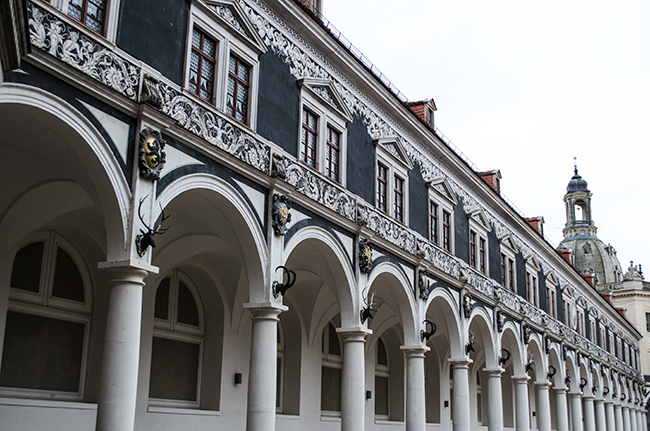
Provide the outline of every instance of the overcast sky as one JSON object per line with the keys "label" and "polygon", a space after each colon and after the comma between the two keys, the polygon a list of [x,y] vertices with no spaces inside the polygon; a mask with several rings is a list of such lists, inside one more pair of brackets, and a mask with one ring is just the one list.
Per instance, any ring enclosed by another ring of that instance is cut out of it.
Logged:
{"label": "overcast sky", "polygon": [[646,265],[645,278],[650,281],[650,248],[647,243],[650,212],[648,169],[650,146],[650,3],[646,0],[591,1],[453,0],[403,0],[399,2],[382,0],[324,0],[324,16],[389,78],[409,100],[434,99],[437,106],[436,125],[480,170],[500,169],[502,174],[502,193],[528,217],[542,215],[545,220],[545,234],[555,246],[562,240],[562,229],[566,221],[563,197],[573,173],[573,156],[578,157],[579,174],[588,182],[592,197],[593,216],[601,241],[614,245],[624,272],[631,261]]}

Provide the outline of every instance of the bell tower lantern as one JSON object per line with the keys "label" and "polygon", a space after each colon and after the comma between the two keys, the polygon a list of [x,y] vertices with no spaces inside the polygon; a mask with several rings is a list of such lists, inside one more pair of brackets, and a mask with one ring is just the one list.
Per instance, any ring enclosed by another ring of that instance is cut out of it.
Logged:
{"label": "bell tower lantern", "polygon": [[592,195],[589,190],[587,182],[578,173],[577,164],[574,164],[574,175],[571,179],[567,187],[567,192],[564,197],[566,209],[566,217],[567,221],[563,233],[565,239],[580,236],[585,236],[596,237],[597,229],[594,225],[592,217],[591,202]]}

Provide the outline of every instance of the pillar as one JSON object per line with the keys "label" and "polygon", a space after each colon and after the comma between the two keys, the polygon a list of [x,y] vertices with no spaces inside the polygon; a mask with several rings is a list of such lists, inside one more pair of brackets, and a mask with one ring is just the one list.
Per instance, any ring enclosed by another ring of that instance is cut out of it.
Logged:
{"label": "pillar", "polygon": [[585,395],[583,398],[583,408],[584,428],[586,431],[591,430],[595,430],[596,428],[595,420],[594,401],[594,397],[591,395]]}
{"label": "pillar", "polygon": [[504,370],[500,367],[495,369],[484,369],[488,377],[487,383],[488,397],[488,431],[503,431],[503,411],[502,394],[501,377]]}
{"label": "pillar", "polygon": [[425,353],[430,348],[421,346],[412,347],[402,346],[402,350],[405,352],[407,369],[406,386],[406,431],[425,431],[426,427],[426,400],[424,367]]}
{"label": "pillar", "polygon": [[623,429],[625,431],[631,431],[630,421],[629,410],[627,404],[623,404],[621,410],[622,411]]}
{"label": "pillar", "polygon": [[278,316],[283,309],[270,303],[258,304],[247,303],[243,306],[252,313],[252,328],[250,362],[246,431],[273,431],[275,427],[277,368],[277,330]]}
{"label": "pillar", "polygon": [[140,348],[140,341],[144,279],[150,272],[157,273],[157,268],[148,266],[147,270],[127,265],[121,266],[112,262],[99,264],[99,269],[106,269],[110,278],[110,290],[102,362],[101,383],[96,422],[96,431],[127,431],[134,430]]}
{"label": "pillar", "polygon": [[631,404],[629,408],[630,424],[630,430],[633,431],[637,431],[637,426],[635,410],[633,406]]}
{"label": "pillar", "polygon": [[561,388],[556,388],[556,392],[557,430],[568,430],[569,428],[568,410],[567,399],[567,391],[565,387],[559,387]]}
{"label": "pillar", "polygon": [[516,412],[515,427],[516,431],[529,431],[529,410],[528,387],[528,376],[518,376],[512,378],[515,383],[515,402]]}
{"label": "pillar", "polygon": [[453,426],[454,431],[470,431],[470,404],[469,381],[469,365],[472,361],[463,357],[462,359],[448,359],[452,365],[453,373]]}
{"label": "pillar", "polygon": [[[571,401],[572,417],[572,431],[583,431],[583,422],[582,405],[581,392],[573,392],[568,394]],[[590,429],[585,431],[591,431]]]}
{"label": "pillar", "polygon": [[621,410],[621,405],[617,403],[617,404],[614,405],[615,417],[615,430],[619,431],[624,430],[622,411]]}
{"label": "pillar", "polygon": [[637,411],[636,409],[637,423],[637,431],[643,431],[642,413],[640,409],[640,407]]}
{"label": "pillar", "polygon": [[608,401],[606,402],[605,403],[605,410],[607,427],[607,431],[616,431],[616,422],[613,402],[609,401]]}
{"label": "pillar", "polygon": [[550,383],[543,382],[545,383],[536,383],[537,393],[537,422],[539,431],[551,431],[551,414],[549,392]]}
{"label": "pillar", "polygon": [[594,402],[596,426],[596,431],[607,431],[607,425],[605,409],[605,401],[602,399],[596,399]]}
{"label": "pillar", "polygon": [[339,328],[336,330],[341,334],[343,341],[343,363],[341,389],[341,431],[356,431],[365,429],[365,372],[364,368],[365,358],[364,352],[365,336],[371,332],[367,329],[355,328],[351,329]]}

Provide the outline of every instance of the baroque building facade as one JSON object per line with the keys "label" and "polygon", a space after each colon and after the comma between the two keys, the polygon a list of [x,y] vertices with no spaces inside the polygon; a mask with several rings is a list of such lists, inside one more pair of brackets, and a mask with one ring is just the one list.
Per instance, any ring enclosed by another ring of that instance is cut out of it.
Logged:
{"label": "baroque building facade", "polygon": [[195,429],[298,430],[452,429],[457,430],[646,430],[638,345],[641,335],[541,235],[541,218],[524,219],[499,196],[499,171],[476,172],[448,145],[433,123],[434,100],[406,103],[319,17],[320,2],[285,0],[0,0],[1,22],[0,140],[3,192],[0,198],[0,424],[2,429],[149,430]]}

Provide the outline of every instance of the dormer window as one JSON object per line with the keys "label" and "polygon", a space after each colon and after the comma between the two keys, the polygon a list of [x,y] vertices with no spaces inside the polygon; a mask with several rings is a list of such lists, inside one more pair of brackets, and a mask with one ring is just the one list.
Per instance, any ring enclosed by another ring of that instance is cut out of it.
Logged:
{"label": "dormer window", "polygon": [[437,177],[427,182],[429,189],[429,240],[433,243],[449,252],[453,252],[453,239],[452,235],[453,229],[453,208],[458,202],[456,196],[447,180],[442,177]]}
{"label": "dormer window", "polygon": [[408,189],[408,172],[413,166],[404,149],[399,139],[395,137],[387,137],[375,139],[376,151],[376,200],[375,204],[376,208],[394,218],[401,223],[408,224],[408,195],[406,192]]}
{"label": "dormer window", "polygon": [[298,84],[301,88],[301,117],[300,136],[298,156],[299,160],[308,166],[317,170],[336,183],[345,185],[346,160],[343,156],[346,152],[347,135],[346,130],[347,123],[352,121],[352,115],[338,92],[329,80],[305,78],[298,81]]}
{"label": "dormer window", "polygon": [[472,213],[468,214],[470,231],[469,234],[469,242],[470,246],[469,253],[469,263],[472,268],[476,269],[482,273],[487,275],[487,261],[488,257],[487,238],[487,234],[491,229],[486,217],[482,211],[479,210]]}
{"label": "dormer window", "polygon": [[516,283],[516,275],[515,258],[516,248],[512,240],[509,236],[501,237],[500,256],[500,284],[515,294],[517,290]]}
{"label": "dormer window", "polygon": [[266,45],[257,32],[246,14],[237,2],[230,0],[209,0],[204,2],[192,2],[188,42],[188,57],[186,61],[186,89],[205,102],[213,105],[235,121],[254,129],[256,124],[259,65],[258,57],[267,50]]}

